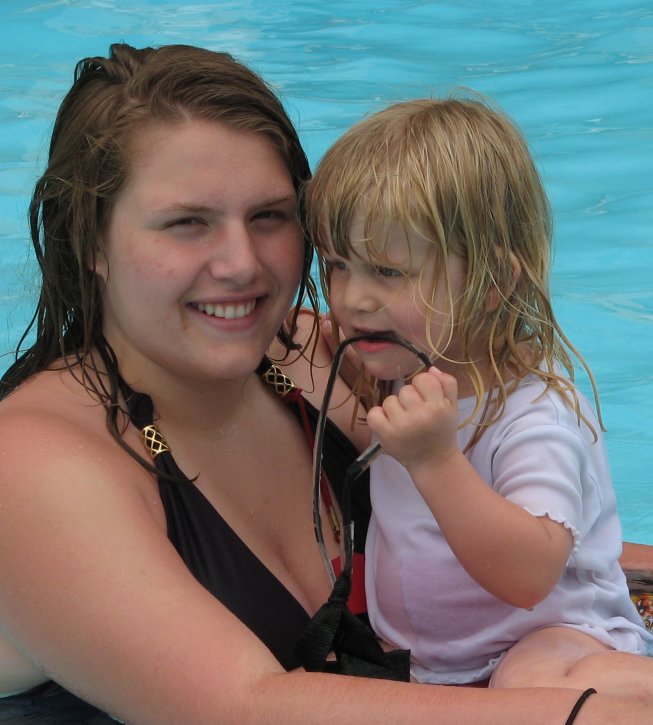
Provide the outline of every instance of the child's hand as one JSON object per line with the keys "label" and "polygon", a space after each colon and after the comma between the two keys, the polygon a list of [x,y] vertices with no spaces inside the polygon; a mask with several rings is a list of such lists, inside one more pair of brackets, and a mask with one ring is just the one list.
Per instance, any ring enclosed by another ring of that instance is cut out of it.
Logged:
{"label": "child's hand", "polygon": [[368,413],[367,419],[370,429],[378,435],[383,450],[403,464],[409,471],[416,466],[441,463],[458,450],[456,433],[458,426],[457,395],[456,379],[432,367],[427,372],[416,375],[411,383],[402,387],[398,394],[390,396],[379,406],[372,408]]}

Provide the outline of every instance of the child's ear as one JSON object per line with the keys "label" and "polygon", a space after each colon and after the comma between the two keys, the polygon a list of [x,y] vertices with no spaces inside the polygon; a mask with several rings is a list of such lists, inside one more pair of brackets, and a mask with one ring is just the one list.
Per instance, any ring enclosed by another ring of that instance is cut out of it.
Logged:
{"label": "child's ear", "polygon": [[[511,276],[510,283],[506,289],[501,290],[495,286],[488,293],[485,304],[485,309],[486,313],[492,313],[499,307],[502,298],[509,298],[512,294],[521,276],[522,270],[520,262],[514,254],[510,251],[509,255],[510,267],[510,272]],[[497,256],[503,256],[503,250],[497,249]]]}

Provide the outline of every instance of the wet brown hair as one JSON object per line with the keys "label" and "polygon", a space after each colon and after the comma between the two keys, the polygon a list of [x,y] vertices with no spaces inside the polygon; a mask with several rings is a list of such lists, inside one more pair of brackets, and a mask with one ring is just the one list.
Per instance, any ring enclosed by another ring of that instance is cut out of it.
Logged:
{"label": "wet brown hair", "polygon": [[[73,85],[61,104],[53,128],[46,171],[37,182],[29,209],[30,232],[41,275],[41,290],[33,318],[20,341],[16,359],[0,381],[0,396],[5,396],[32,375],[59,364],[66,366],[107,409],[107,424],[113,436],[122,441],[117,422],[121,398],[118,362],[102,331],[101,285],[94,272],[99,238],[106,229],[116,198],[130,175],[130,148],[139,131],[150,121],[176,123],[190,118],[220,122],[236,129],[266,134],[286,163],[297,194],[310,176],[310,167],[295,130],[279,99],[257,74],[227,54],[191,46],[177,45],[138,49],[125,44],[113,44],[107,57],[89,57],[76,64]],[[307,296],[313,309],[317,309],[317,292],[310,276],[313,248],[305,235],[303,269],[297,297],[297,309]],[[278,333],[287,350],[292,346],[294,319]],[[305,227],[303,202],[300,197],[299,222]],[[34,333],[36,340],[23,350],[24,342]]]}

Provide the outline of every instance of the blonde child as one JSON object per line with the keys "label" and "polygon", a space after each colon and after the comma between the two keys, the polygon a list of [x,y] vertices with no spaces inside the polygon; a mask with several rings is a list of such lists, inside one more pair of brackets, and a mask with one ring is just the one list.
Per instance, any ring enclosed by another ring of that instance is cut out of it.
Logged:
{"label": "blonde child", "polygon": [[410,352],[383,339],[355,343],[367,379],[376,384],[380,404],[368,410],[368,423],[384,452],[371,467],[373,515],[366,546],[366,587],[371,621],[378,635],[395,647],[411,649],[413,679],[430,683],[490,682],[495,687],[563,685],[647,698],[653,693],[653,661],[643,657],[651,640],[634,609],[620,565],[621,531],[599,420],[574,383],[573,356],[584,365],[556,322],[548,292],[552,225],[546,195],[522,136],[506,117],[476,97],[470,99],[418,100],[395,105],[356,124],[325,155],[307,192],[311,231],[322,257],[326,296],[342,335],[392,332],[425,351],[436,366],[425,371]]}

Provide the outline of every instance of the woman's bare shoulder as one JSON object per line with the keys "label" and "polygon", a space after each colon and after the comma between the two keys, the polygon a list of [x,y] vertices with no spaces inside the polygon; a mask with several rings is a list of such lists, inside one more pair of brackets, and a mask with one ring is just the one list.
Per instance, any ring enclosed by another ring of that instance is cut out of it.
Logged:
{"label": "woman's bare shoulder", "polygon": [[[0,444],[9,436],[13,439],[17,436],[24,435],[25,427],[33,426],[37,430],[51,429],[51,435],[56,437],[61,426],[63,432],[77,427],[81,434],[88,427],[89,420],[100,415],[101,405],[92,399],[80,384],[68,379],[71,374],[60,371],[44,371],[31,378],[14,390],[0,402],[0,427],[3,433]],[[25,436],[24,443],[29,446],[36,441],[36,436]]]}
{"label": "woman's bare shoulder", "polygon": [[62,371],[46,371],[33,377],[11,393],[0,404],[0,445],[7,456],[14,448],[16,453],[38,458],[40,452],[48,456],[56,456],[64,445],[76,440],[81,444],[93,440],[109,442],[110,437],[106,429],[104,408],[80,383],[73,379],[70,373]]}
{"label": "woman's bare shoulder", "polygon": [[[38,492],[40,496],[69,495],[77,486],[80,499],[98,495],[104,485],[123,489],[130,497],[135,494],[141,496],[152,488],[151,476],[126,452],[107,430],[105,409],[82,385],[67,373],[60,371],[47,371],[36,376],[14,391],[0,403],[0,488],[5,499],[25,496],[28,502],[30,496]],[[137,446],[141,445],[137,433],[126,429],[126,440]],[[87,484],[91,479],[99,482],[95,487]]]}
{"label": "woman's bare shoulder", "polygon": [[[260,673],[279,674],[283,672],[266,647],[191,574],[167,536],[164,517],[156,518],[156,506],[162,507],[155,479],[128,455],[104,429],[104,409],[87,394],[67,391],[69,382],[49,375],[32,380],[0,404],[0,582],[0,628],[22,653],[29,653],[19,685],[29,687],[43,681],[45,674],[120,719],[132,722],[210,722],[234,719],[233,712],[249,712],[250,682]],[[2,673],[15,662],[14,652],[3,653],[0,645],[0,683],[19,683]],[[177,688],[181,671],[190,689]]]}

